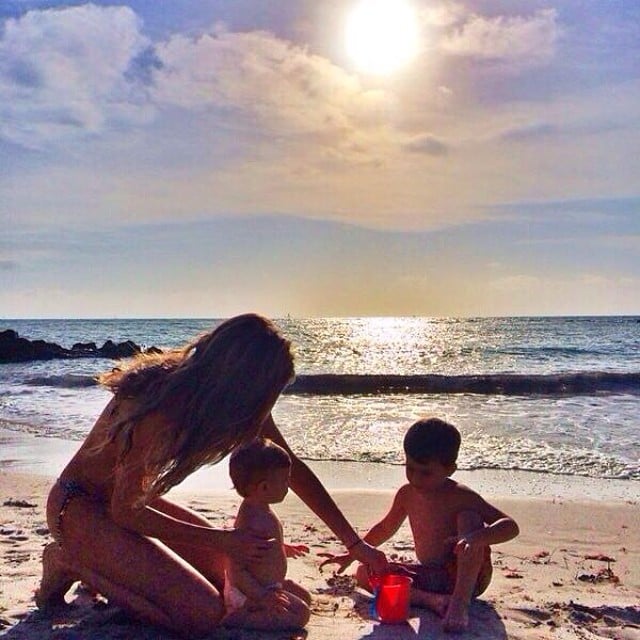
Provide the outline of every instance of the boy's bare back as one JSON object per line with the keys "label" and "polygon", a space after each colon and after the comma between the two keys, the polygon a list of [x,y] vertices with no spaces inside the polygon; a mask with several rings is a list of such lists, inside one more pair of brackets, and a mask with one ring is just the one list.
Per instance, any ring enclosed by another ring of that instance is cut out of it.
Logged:
{"label": "boy's bare back", "polygon": [[503,516],[502,512],[488,503],[477,493],[468,487],[448,478],[439,488],[428,491],[421,491],[410,484],[406,484],[398,490],[393,504],[408,517],[414,539],[415,551],[418,561],[423,564],[441,564],[450,557],[458,533],[457,526],[457,517],[461,512],[472,511],[480,515],[484,522],[491,523]]}

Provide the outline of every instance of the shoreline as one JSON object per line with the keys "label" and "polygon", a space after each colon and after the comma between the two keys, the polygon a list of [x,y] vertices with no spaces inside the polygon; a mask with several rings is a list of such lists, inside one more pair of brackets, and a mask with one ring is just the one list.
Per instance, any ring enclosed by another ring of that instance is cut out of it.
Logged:
{"label": "shoreline", "polygon": [[[587,496],[591,501],[612,502],[637,501],[640,494],[640,481],[631,479],[597,478],[584,476],[552,474],[534,471],[491,469],[457,470],[453,477],[462,484],[467,484],[483,495],[500,498],[517,497],[522,498],[531,497],[580,500]],[[0,420],[0,470],[37,475],[56,478],[82,442],[38,436],[6,429],[7,420]],[[403,466],[384,463],[304,460],[316,473],[329,491],[356,490],[383,490],[396,489],[405,482]],[[228,461],[224,460],[216,465],[200,469],[173,491],[197,494],[230,490],[231,484],[228,473]]]}
{"label": "shoreline", "polygon": [[[469,632],[461,636],[485,640],[541,640],[598,639],[635,640],[640,639],[640,513],[637,502],[631,503],[521,496],[495,499],[495,503],[517,519],[522,533],[515,540],[493,547],[494,578],[488,590],[471,607]],[[0,636],[9,640],[119,640],[126,637],[141,640],[176,640],[176,636],[136,623],[102,599],[96,601],[80,590],[70,591],[66,602],[75,605],[50,615],[37,611],[32,598],[40,579],[42,547],[51,540],[43,512],[47,493],[53,477],[0,467]],[[216,630],[211,637],[217,640],[290,640],[295,637],[313,640],[364,640],[375,637],[379,640],[414,640],[418,636],[441,640],[452,636],[442,633],[440,618],[425,610],[412,607],[407,625],[382,625],[369,616],[370,597],[345,576],[337,576],[329,569],[319,572],[320,553],[344,551],[328,529],[294,494],[273,507],[282,520],[286,542],[309,545],[311,554],[289,561],[289,577],[303,584],[312,594],[312,616],[304,634]],[[335,489],[331,494],[352,523],[362,534],[388,510],[394,491],[379,489]],[[200,490],[191,492],[183,488],[171,492],[173,499],[202,513],[217,527],[229,528],[241,499],[232,491]],[[390,558],[412,560],[411,534],[405,522],[393,539],[381,547]]]}

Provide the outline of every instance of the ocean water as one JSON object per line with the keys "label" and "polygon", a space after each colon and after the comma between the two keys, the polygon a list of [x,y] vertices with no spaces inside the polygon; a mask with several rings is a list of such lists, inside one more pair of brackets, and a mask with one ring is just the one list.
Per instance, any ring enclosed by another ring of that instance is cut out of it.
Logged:
{"label": "ocean water", "polygon": [[[294,345],[298,377],[296,385],[278,401],[273,415],[293,449],[302,457],[311,460],[402,464],[402,435],[417,418],[434,414],[456,423],[464,438],[458,465],[462,469],[516,469],[567,475],[640,481],[640,317],[496,318],[395,318],[282,319],[275,321]],[[81,441],[110,397],[108,393],[94,384],[93,376],[116,365],[112,360],[78,359],[0,365],[0,417],[12,431],[57,439]],[[76,342],[129,341],[166,348],[179,346],[215,325],[220,320],[170,319],[105,320],[0,320],[0,330],[11,328],[27,339],[42,339],[70,347]]]}

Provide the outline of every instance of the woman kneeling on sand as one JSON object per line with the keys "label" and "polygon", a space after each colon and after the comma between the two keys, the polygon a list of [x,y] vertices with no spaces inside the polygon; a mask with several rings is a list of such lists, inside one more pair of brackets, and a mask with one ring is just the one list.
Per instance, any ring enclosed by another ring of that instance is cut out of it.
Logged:
{"label": "woman kneeling on sand", "polygon": [[55,541],[44,548],[43,577],[36,601],[40,607],[62,604],[67,590],[79,579],[139,619],[187,635],[202,635],[219,625],[225,613],[222,595],[225,557],[260,559],[274,543],[244,532],[214,529],[205,518],[161,496],[203,465],[218,462],[237,447],[262,434],[286,449],[292,457],[291,487],[349,549],[354,558],[381,572],[386,568],[385,555],[360,539],[312,471],[292,453],[270,415],[275,402],[295,375],[290,346],[271,322],[255,314],[234,317],[180,351],[138,357],[124,370],[116,369],[99,380],[115,394],[84,442],[52,488],[47,503],[47,521]]}

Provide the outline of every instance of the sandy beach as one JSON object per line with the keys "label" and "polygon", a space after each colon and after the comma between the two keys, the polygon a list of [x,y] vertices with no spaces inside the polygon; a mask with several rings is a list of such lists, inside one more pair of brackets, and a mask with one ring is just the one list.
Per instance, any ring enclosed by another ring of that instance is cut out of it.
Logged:
{"label": "sandy beach", "polygon": [[[472,605],[470,630],[463,637],[487,639],[594,638],[640,639],[640,511],[636,500],[580,500],[574,497],[496,497],[495,502],[518,520],[522,533],[516,540],[494,548],[494,580],[486,593]],[[36,610],[32,595],[39,582],[41,550],[50,539],[44,516],[45,493],[53,478],[4,467],[0,474],[0,635],[11,640],[115,640],[129,638],[168,640],[175,636],[135,623],[102,599],[94,600],[77,587],[66,597],[71,606],[50,616]],[[414,608],[406,625],[384,625],[369,617],[369,596],[355,587],[348,576],[335,576],[331,570],[319,571],[320,553],[341,550],[329,530],[292,494],[276,508],[284,523],[286,541],[308,544],[310,555],[290,561],[289,575],[309,588],[313,594],[312,617],[303,635],[291,633],[266,634],[218,630],[210,635],[215,638],[295,638],[356,640],[366,638],[446,638],[437,615]],[[364,530],[384,513],[393,494],[391,490],[350,488],[331,492],[357,528]],[[218,526],[229,526],[239,501],[231,490],[207,491],[202,484],[175,490],[175,499],[200,511]],[[390,557],[411,558],[411,537],[405,524],[393,540],[383,547]]]}

